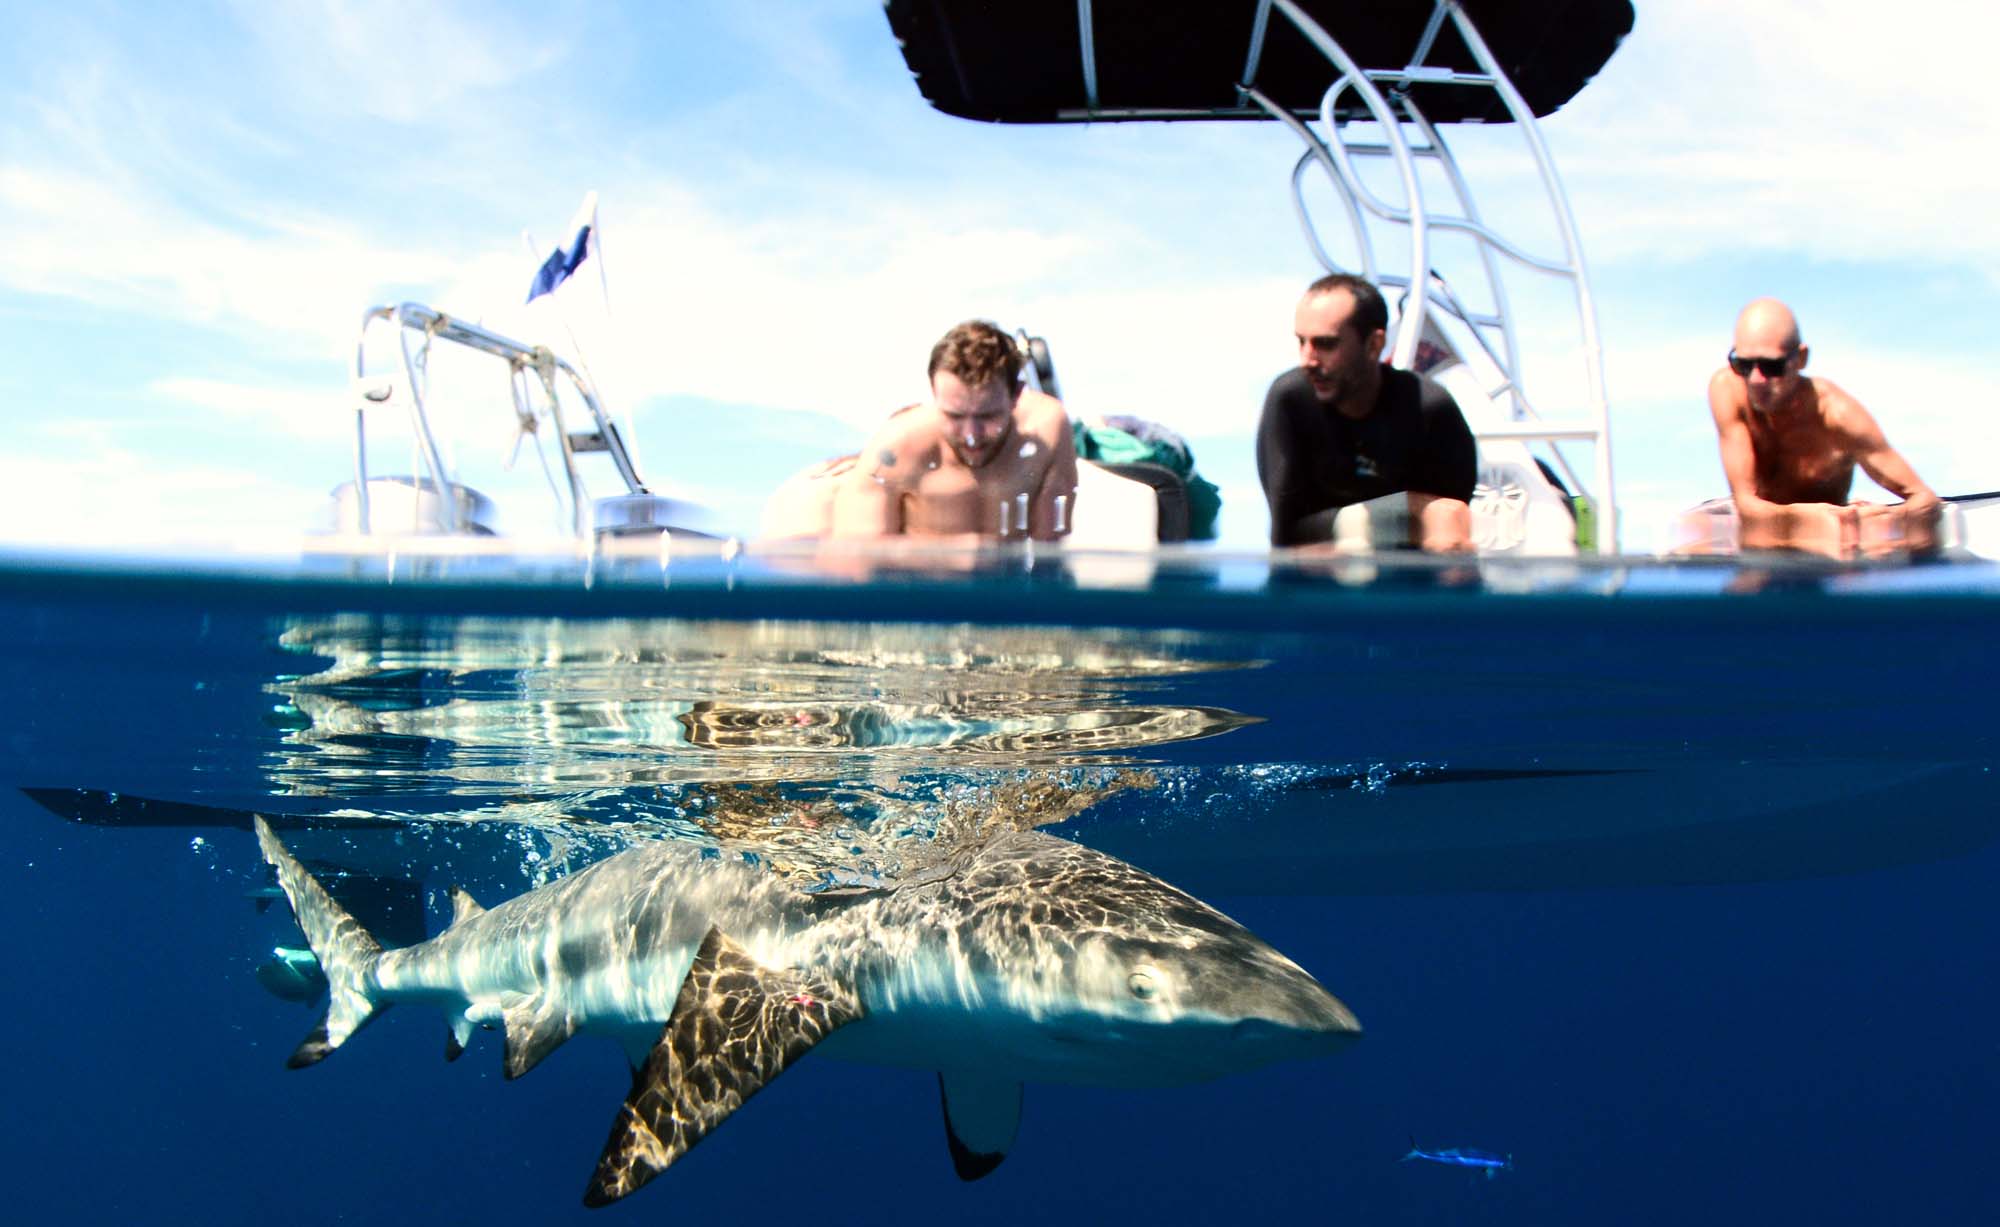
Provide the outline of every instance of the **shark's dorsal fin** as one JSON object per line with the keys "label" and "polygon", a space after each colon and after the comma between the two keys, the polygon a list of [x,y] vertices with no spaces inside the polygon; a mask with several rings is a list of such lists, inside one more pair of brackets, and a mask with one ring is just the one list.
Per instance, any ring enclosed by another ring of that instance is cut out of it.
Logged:
{"label": "shark's dorsal fin", "polygon": [[508,1080],[522,1076],[575,1033],[577,1027],[569,1015],[552,1009],[547,997],[520,997],[501,1005],[504,1038],[503,1073]]}
{"label": "shark's dorsal fin", "polygon": [[763,968],[718,929],[711,926],[681,987],[672,1014],[619,1112],[584,1200],[588,1206],[601,1206],[628,1195],[670,1165],[763,1086],[833,1030],[861,1016],[853,993],[804,974]]}
{"label": "shark's dorsal fin", "polygon": [[453,887],[450,893],[453,910],[452,925],[457,925],[466,920],[484,913],[486,909],[479,904],[468,892],[458,887]]}
{"label": "shark's dorsal fin", "polygon": [[965,1181],[978,1180],[996,1168],[1006,1156],[1018,1131],[1023,1091],[1020,1082],[961,1071],[939,1074],[939,1086],[949,1146],[956,1173]]}

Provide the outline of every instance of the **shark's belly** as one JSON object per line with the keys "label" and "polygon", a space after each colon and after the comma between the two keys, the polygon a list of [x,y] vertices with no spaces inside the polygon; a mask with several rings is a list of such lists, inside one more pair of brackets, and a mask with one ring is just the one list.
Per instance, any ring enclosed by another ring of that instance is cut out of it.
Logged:
{"label": "shark's belly", "polygon": [[1033,1018],[1000,1010],[963,1009],[930,1005],[904,1005],[889,1011],[878,1010],[826,1037],[813,1051],[831,1058],[858,1063],[953,1072],[961,1071],[1009,1081],[1119,1087],[1173,1086],[1213,1077],[1216,1072],[1166,1057],[1157,1045],[1136,1041],[1102,1020]]}
{"label": "shark's belly", "polygon": [[505,946],[454,952],[447,958],[396,958],[405,952],[392,952],[377,969],[374,979],[383,999],[452,1008],[485,1004],[507,1007],[524,1000],[544,1001],[573,1020],[579,1029],[618,1028],[635,1023],[660,1024],[668,1017],[695,953],[693,946],[659,949],[643,957],[562,966],[547,958],[538,949]]}

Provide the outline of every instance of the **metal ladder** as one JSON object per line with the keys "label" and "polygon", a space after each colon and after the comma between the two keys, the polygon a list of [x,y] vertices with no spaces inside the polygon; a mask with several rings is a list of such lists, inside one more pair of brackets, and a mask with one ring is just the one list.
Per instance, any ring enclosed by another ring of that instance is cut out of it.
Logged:
{"label": "metal ladder", "polygon": [[[1239,94],[1296,133],[1308,147],[1293,168],[1291,187],[1296,210],[1313,256],[1329,272],[1343,271],[1327,253],[1304,195],[1307,171],[1318,165],[1331,183],[1352,226],[1364,276],[1401,302],[1389,359],[1398,368],[1418,367],[1422,345],[1444,339],[1438,319],[1457,320],[1475,351],[1458,355],[1481,377],[1490,400],[1511,403],[1511,422],[1474,427],[1477,440],[1546,444],[1565,479],[1590,497],[1597,515],[1596,540],[1599,552],[1615,552],[1618,526],[1608,412],[1595,305],[1573,215],[1535,116],[1457,0],[1438,0],[1406,64],[1390,68],[1365,68],[1292,0],[1260,0]],[[1538,256],[1498,234],[1481,219],[1465,176],[1438,129],[1421,112],[1407,91],[1415,84],[1492,90],[1523,137],[1541,180],[1563,247],[1561,257]],[[1518,334],[1501,275],[1502,259],[1532,271],[1568,280],[1573,289],[1580,328],[1586,402],[1580,415],[1568,420],[1544,419],[1523,388]],[[1273,10],[1290,22],[1339,72],[1321,100],[1318,129],[1261,93],[1255,80]],[[1433,264],[1433,232],[1467,235],[1476,246],[1487,298],[1483,310],[1468,305]],[[1360,157],[1388,159],[1402,187],[1403,205],[1383,200],[1363,182],[1355,166]],[[1449,20],[1481,71],[1470,73],[1426,64]],[[1376,256],[1375,232],[1392,228],[1405,230],[1410,251],[1407,271],[1386,271]],[[1362,142],[1339,115],[1340,99],[1351,89],[1383,139]],[[1431,162],[1441,170],[1451,197],[1441,209],[1426,200],[1418,163]],[[1563,441],[1593,444],[1592,482],[1582,482],[1559,446]]]}

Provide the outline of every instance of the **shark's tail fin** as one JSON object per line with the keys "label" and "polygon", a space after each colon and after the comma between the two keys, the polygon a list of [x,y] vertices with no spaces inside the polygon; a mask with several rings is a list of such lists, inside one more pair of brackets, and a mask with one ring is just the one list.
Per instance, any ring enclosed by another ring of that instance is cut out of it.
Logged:
{"label": "shark's tail fin", "polygon": [[264,858],[272,866],[330,986],[327,1014],[288,1059],[288,1067],[299,1068],[319,1062],[384,1007],[369,996],[367,977],[383,948],[351,915],[346,912],[281,843],[261,815],[254,818],[254,827]]}

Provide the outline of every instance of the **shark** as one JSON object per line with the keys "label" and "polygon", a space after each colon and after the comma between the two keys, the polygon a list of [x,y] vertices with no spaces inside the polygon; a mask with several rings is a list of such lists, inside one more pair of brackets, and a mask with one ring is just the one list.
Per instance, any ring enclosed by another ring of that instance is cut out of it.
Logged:
{"label": "shark", "polygon": [[913,880],[879,889],[810,893],[757,866],[681,840],[644,843],[487,909],[457,889],[450,924],[428,940],[387,949],[315,879],[260,816],[254,833],[328,983],[325,1013],[287,1061],[293,1069],[319,1063],[392,1003],[432,1005],[447,1018],[446,1057],[456,1059],[480,1029],[502,1031],[504,1075],[518,1078],[577,1033],[603,1034],[625,1046],[634,1076],[583,1197],[593,1207],[619,1200],[660,1174],[805,1053],[937,1072],[950,1153],[958,1176],[973,1181],[994,1170],[1015,1143],[1026,1082],[1135,1087],[1176,1085],[1337,1051],[1361,1035],[1355,1014],[1301,967],[1216,909],[1121,860],[1039,831],[1006,829]]}

